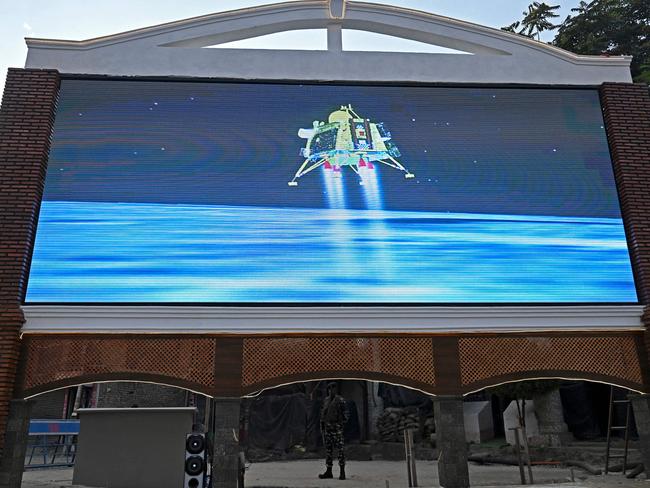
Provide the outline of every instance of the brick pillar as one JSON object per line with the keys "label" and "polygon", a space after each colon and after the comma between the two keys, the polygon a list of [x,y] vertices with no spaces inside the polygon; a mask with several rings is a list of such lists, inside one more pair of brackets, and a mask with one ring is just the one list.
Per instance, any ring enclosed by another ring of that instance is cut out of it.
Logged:
{"label": "brick pillar", "polygon": [[240,398],[218,398],[214,399],[214,424],[213,431],[214,453],[212,463],[212,488],[237,488],[239,473],[239,438],[240,416]]}
{"label": "brick pillar", "polygon": [[[650,197],[648,193],[650,186],[650,95],[647,84],[615,83],[604,83],[600,88],[600,96],[616,181],[632,264],[639,301],[646,306],[644,317],[645,330],[646,362],[650,354],[650,276],[650,227],[647,222],[650,211]],[[645,384],[646,391],[650,391],[650,384]]]}
{"label": "brick pillar", "polygon": [[31,256],[31,251],[43,189],[59,86],[59,75],[55,70],[9,69],[0,112],[0,227],[1,231],[0,248],[0,456],[11,455],[17,447],[5,445],[5,436],[10,404],[14,392],[17,367],[20,353],[20,329],[24,321],[20,305],[23,298]]}
{"label": "brick pillar", "polygon": [[626,83],[604,83],[600,89],[600,95],[604,118],[613,164],[614,170],[636,283],[640,302],[646,305],[650,304],[650,227],[647,222],[650,211],[650,199],[648,193],[650,186],[650,96],[647,85]]}
{"label": "brick pillar", "polygon": [[436,427],[436,443],[439,451],[438,470],[439,483],[442,488],[464,488],[469,487],[468,458],[468,450],[465,435],[463,409],[463,400],[461,396],[436,396],[434,400],[434,416]]}
{"label": "brick pillar", "polygon": [[24,469],[24,461],[27,448],[28,435],[30,416],[33,402],[30,400],[12,400],[10,403],[9,418],[6,425],[5,436],[5,440],[6,444],[12,446],[11,451],[6,454],[0,463],[0,488],[20,488]]}
{"label": "brick pillar", "polygon": [[213,425],[212,429],[213,437],[214,453],[212,463],[212,474],[213,488],[238,488],[239,464],[240,407],[242,388],[243,349],[243,339],[234,337],[224,337],[218,339],[215,348],[215,371]]}

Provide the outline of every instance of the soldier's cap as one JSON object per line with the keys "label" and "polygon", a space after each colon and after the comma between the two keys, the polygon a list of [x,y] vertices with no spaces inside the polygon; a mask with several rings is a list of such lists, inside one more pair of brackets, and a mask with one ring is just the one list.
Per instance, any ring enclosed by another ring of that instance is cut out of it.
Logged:
{"label": "soldier's cap", "polygon": [[330,388],[337,388],[337,386],[338,386],[336,382],[329,382],[326,387],[329,391]]}

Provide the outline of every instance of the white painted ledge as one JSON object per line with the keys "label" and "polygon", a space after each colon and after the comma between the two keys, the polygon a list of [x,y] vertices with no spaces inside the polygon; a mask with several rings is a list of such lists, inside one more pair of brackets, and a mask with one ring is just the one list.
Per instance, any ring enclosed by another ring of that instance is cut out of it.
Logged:
{"label": "white painted ledge", "polygon": [[26,318],[22,333],[218,333],[232,333],[239,334],[377,332],[402,333],[546,331],[568,330],[573,331],[598,330],[642,330],[643,305],[535,306],[430,306],[423,307],[401,306],[292,307],[276,306],[241,307],[159,306],[132,306],[25,305],[23,308]]}

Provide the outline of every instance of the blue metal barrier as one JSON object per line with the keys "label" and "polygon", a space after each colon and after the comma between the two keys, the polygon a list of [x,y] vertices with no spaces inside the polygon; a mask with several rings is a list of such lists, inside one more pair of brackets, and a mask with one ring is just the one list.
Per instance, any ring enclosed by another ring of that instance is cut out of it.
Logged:
{"label": "blue metal barrier", "polygon": [[77,438],[79,431],[79,420],[31,420],[29,429],[28,456],[25,463],[25,468],[68,466],[73,466],[76,454]]}

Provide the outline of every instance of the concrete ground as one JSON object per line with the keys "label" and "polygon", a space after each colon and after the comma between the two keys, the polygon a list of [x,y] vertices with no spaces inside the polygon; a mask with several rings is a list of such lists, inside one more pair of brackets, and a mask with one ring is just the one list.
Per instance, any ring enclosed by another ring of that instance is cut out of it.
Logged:
{"label": "concrete ground", "polygon": [[[304,460],[299,461],[264,463],[252,464],[246,473],[246,487],[283,487],[300,488],[333,487],[340,488],[343,482],[337,479],[329,480],[319,480],[316,475],[324,471],[323,460]],[[345,486],[384,488],[387,480],[390,487],[408,487],[405,461],[380,461],[350,461],[346,467],[347,480]],[[470,480],[473,485],[513,485],[519,483],[519,472],[517,467],[503,466],[486,466],[470,465]],[[436,461],[418,461],[416,465],[419,487],[438,487]],[[534,471],[535,481],[555,483],[569,480],[570,473],[568,469],[562,469],[545,467]],[[333,470],[336,477],[338,476],[338,465]]]}
{"label": "concrete ground", "polygon": [[[350,461],[347,467],[348,480],[318,480],[317,475],[324,470],[321,460],[300,460],[298,461],[268,462],[251,464],[246,475],[246,488],[339,488],[343,486],[365,488],[404,488],[408,486],[404,461]],[[650,488],[650,481],[646,481],[642,474],[637,480],[629,480],[618,474],[603,476],[591,476],[587,478],[583,471],[574,468],[576,482],[570,482],[571,473],[569,468],[534,466],[533,470],[534,480],[537,488],[551,487],[563,482],[565,488]],[[511,486],[518,485],[520,481],[518,468],[513,466],[489,465],[476,465],[470,464],[470,479],[472,486]],[[22,488],[49,488],[72,487],[72,468],[50,468],[48,469],[30,469],[24,473]],[[417,461],[418,486],[423,487],[438,487],[436,461]],[[338,476],[338,467],[334,467],[334,473]]]}

